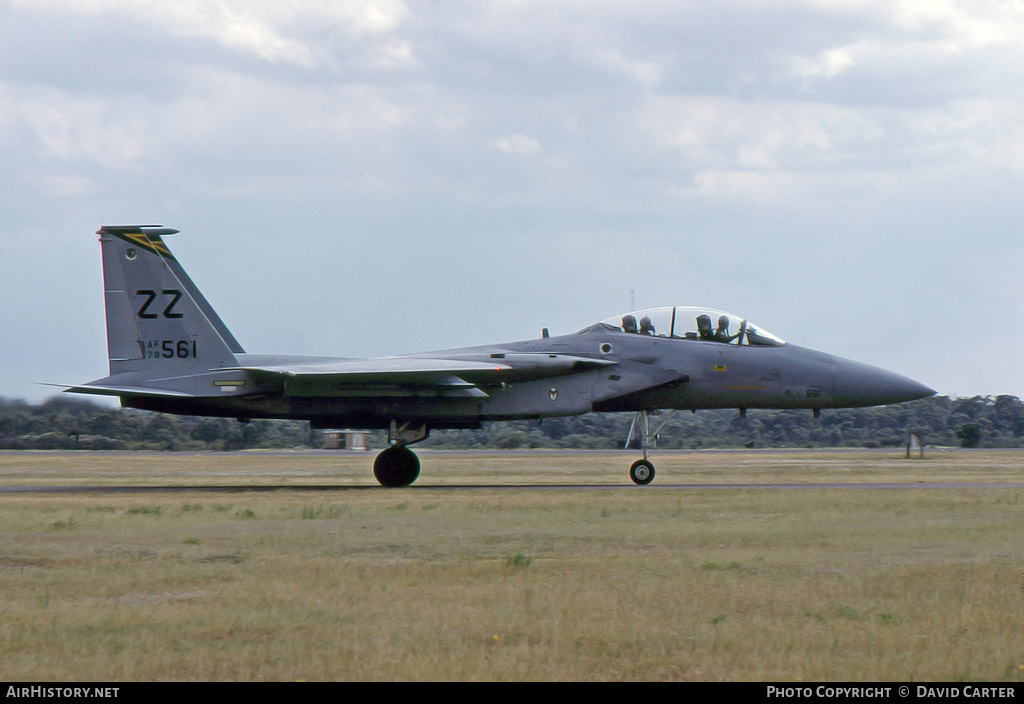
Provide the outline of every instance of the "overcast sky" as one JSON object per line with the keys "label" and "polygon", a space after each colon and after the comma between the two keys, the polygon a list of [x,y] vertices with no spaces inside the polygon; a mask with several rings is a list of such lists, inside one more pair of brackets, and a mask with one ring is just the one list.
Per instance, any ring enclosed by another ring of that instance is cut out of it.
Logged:
{"label": "overcast sky", "polygon": [[182,230],[167,242],[247,351],[374,356],[538,337],[543,326],[560,335],[635,307],[698,305],[733,311],[788,341],[892,369],[954,396],[1024,394],[1024,239],[1024,2],[917,0],[516,1],[0,0],[0,396],[38,401],[55,393],[37,382],[81,383],[107,374],[98,227],[107,224],[160,224]]}

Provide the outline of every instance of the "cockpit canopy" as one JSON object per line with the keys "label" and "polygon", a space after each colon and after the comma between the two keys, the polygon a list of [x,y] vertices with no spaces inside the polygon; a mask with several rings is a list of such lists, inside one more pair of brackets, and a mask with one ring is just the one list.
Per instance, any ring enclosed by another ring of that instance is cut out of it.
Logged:
{"label": "cockpit canopy", "polygon": [[579,332],[585,334],[601,328],[622,332],[650,336],[741,345],[778,347],[784,345],[784,341],[761,328],[738,316],[718,310],[694,307],[665,307],[636,311],[602,321]]}

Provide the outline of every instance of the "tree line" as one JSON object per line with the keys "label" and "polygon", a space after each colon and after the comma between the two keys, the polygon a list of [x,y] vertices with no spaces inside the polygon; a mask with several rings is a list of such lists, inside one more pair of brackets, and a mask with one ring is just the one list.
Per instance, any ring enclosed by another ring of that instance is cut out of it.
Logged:
{"label": "tree line", "polygon": [[[823,410],[816,420],[808,410],[751,410],[742,418],[735,410],[679,411],[651,419],[655,428],[665,422],[659,433],[659,448],[799,447],[877,447],[905,445],[909,430],[916,431],[928,445],[996,448],[1021,447],[1024,440],[1024,402],[1012,395],[965,398],[935,397],[893,406],[856,409]],[[313,448],[323,447],[323,435],[306,422],[259,420],[242,423],[234,420],[178,416],[102,406],[83,400],[60,396],[38,404],[0,398],[0,449],[162,450],[166,451]],[[420,446],[447,449],[583,448],[596,449],[622,449],[634,415],[619,413],[524,421],[486,423],[477,430],[436,431]],[[386,446],[386,432],[371,433],[370,448]]]}

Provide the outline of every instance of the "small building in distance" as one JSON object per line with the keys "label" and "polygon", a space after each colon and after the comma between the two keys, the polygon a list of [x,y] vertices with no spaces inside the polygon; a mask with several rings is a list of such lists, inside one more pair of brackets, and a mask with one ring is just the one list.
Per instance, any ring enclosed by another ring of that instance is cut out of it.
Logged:
{"label": "small building in distance", "polygon": [[335,449],[357,451],[369,451],[369,431],[344,429],[345,430],[327,430],[323,431],[324,449]]}
{"label": "small building in distance", "polygon": [[925,457],[924,452],[925,445],[924,438],[924,428],[910,428],[907,433],[906,454],[906,458],[911,459],[922,459]]}

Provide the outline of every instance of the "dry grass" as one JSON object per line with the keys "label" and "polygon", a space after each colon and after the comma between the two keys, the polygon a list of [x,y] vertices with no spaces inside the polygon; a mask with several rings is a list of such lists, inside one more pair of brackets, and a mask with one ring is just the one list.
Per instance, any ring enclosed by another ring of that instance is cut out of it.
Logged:
{"label": "dry grass", "polygon": [[[664,482],[1016,481],[1024,460],[1022,452],[948,452],[910,463],[892,452],[658,453],[658,482],[650,487],[626,486],[627,453],[424,454],[423,484],[404,490],[299,490],[298,485],[371,486],[370,456],[254,453],[204,455],[0,453],[0,484],[296,485],[293,490],[0,496],[0,679],[5,680],[647,680],[1020,680],[1024,674],[1024,632],[1017,623],[1024,604],[1024,509],[1017,489],[905,490],[696,490],[659,487]],[[519,483],[622,486],[526,488],[496,485]]]}

